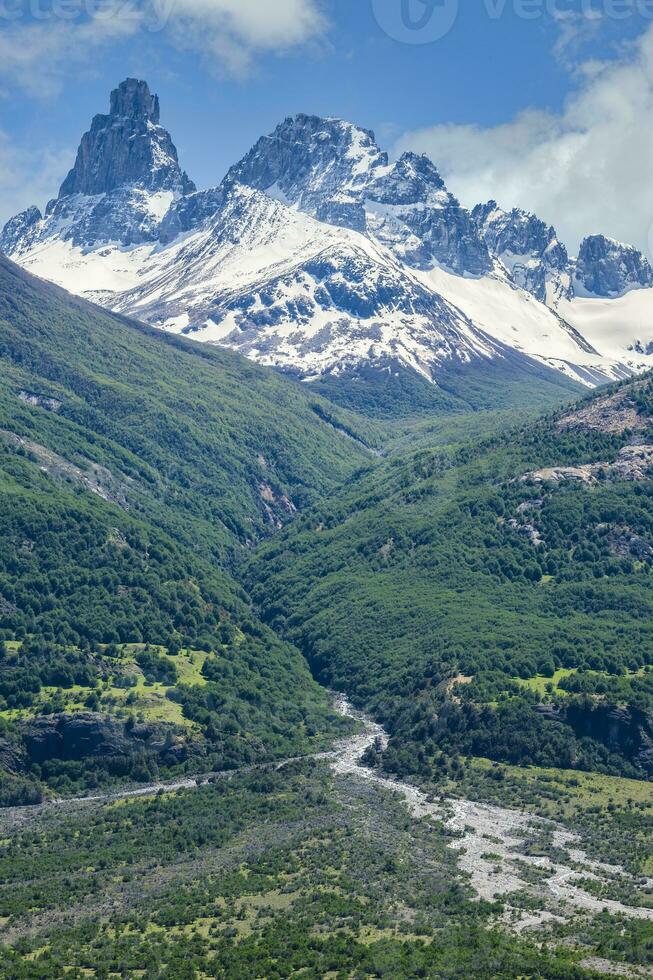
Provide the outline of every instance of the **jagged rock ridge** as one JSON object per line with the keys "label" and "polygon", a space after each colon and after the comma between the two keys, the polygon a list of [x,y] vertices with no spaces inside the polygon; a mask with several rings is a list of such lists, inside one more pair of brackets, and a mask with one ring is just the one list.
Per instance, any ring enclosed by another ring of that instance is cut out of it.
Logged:
{"label": "jagged rock ridge", "polygon": [[424,267],[437,263],[459,274],[481,275],[491,270],[492,263],[487,248],[476,231],[470,215],[448,191],[437,169],[427,157],[408,152],[391,165],[387,154],[381,151],[372,132],[340,120],[301,115],[285,120],[274,132],[263,138],[229,173],[229,179],[254,187],[323,221],[373,234],[411,266]]}
{"label": "jagged rock ridge", "polygon": [[[237,163],[218,187],[198,192],[180,167],[173,141],[161,124],[159,103],[145,82],[127,78],[112,94],[109,114],[96,116],[81,142],[76,162],[44,217],[34,207],[8,222],[0,238],[0,248],[27,268],[117,310],[133,314],[167,330],[190,333],[198,339],[235,347],[251,358],[310,378],[372,364],[394,371],[397,364],[435,381],[443,364],[513,357],[537,361],[589,386],[643,369],[653,354],[653,332],[642,331],[653,273],[640,252],[605,239],[585,242],[575,263],[551,226],[522,210],[502,211],[493,201],[468,212],[450,192],[431,159],[411,152],[392,162],[370,131],[344,121],[301,114],[285,120]],[[620,297],[634,288],[641,292],[632,327],[621,323],[618,312],[607,336],[603,326],[594,340],[591,297]]]}
{"label": "jagged rock ridge", "polygon": [[575,269],[576,284],[589,294],[608,298],[620,296],[629,290],[653,287],[653,269],[642,253],[633,247],[608,238],[602,235],[594,235],[585,239],[581,245]]}
{"label": "jagged rock ridge", "polygon": [[150,191],[174,191],[183,195],[196,190],[195,186],[180,168],[176,149],[169,134],[160,124],[160,112],[158,96],[152,95],[146,82],[129,78],[111,93],[109,115],[96,115],[88,132],[82,137],[75,164],[61,186],[59,199],[75,194],[90,196],[109,193],[126,185],[143,188]]}
{"label": "jagged rock ridge", "polygon": [[473,219],[491,254],[503,264],[514,282],[541,302],[552,306],[561,298],[573,298],[573,291],[570,260],[566,247],[559,241],[554,228],[534,215],[519,209],[508,212],[501,210],[494,200],[484,205],[478,205],[472,213]]}

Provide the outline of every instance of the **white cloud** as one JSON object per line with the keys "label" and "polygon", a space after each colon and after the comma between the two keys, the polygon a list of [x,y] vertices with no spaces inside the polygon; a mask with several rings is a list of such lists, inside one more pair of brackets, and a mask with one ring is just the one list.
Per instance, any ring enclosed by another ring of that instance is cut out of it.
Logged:
{"label": "white cloud", "polygon": [[73,154],[70,148],[57,151],[49,149],[35,151],[15,146],[7,135],[0,130],[0,229],[9,218],[31,205],[38,204],[42,209],[52,195],[53,188],[58,187],[69,166]]}
{"label": "white cloud", "polygon": [[[195,51],[207,58],[210,67],[238,75],[247,73],[257,53],[274,51],[281,53],[319,37],[328,27],[316,0],[161,0],[42,0],[40,17],[36,21],[28,11],[27,0],[8,0],[0,11],[0,80],[11,88],[18,86],[32,95],[47,97],[58,94],[66,76],[78,66],[92,64],[99,50],[119,43],[139,33],[142,44],[159,44],[165,39],[181,49]],[[8,20],[3,14],[5,8],[14,12]]]}
{"label": "white cloud", "polygon": [[142,23],[142,15],[136,10],[126,6],[116,15],[98,15],[85,19],[65,19],[48,17],[40,21],[17,19],[4,25],[0,37],[0,78],[11,87],[19,86],[30,94],[42,98],[58,94],[66,74],[80,65],[91,62],[100,48],[128,38],[138,31]]}
{"label": "white cloud", "polygon": [[189,17],[222,32],[249,48],[262,50],[285,49],[308,40],[324,29],[325,21],[314,0],[275,0],[274,4],[266,0],[158,0],[156,5],[159,10],[168,10],[171,17]]}
{"label": "white cloud", "polygon": [[235,0],[151,0],[155,16],[154,28],[168,29],[174,42],[183,48],[196,50],[205,55],[218,68],[240,76],[250,70],[253,60],[258,52],[283,52],[317,38],[326,30],[327,23],[315,0]]}
{"label": "white cloud", "polygon": [[619,60],[605,63],[588,62],[577,68],[577,87],[561,115],[528,109],[503,125],[489,128],[457,125],[438,125],[402,135],[396,150],[412,149],[430,154],[453,190],[467,206],[493,198],[505,207],[519,206],[536,212],[556,226],[561,236],[573,250],[585,235],[600,232],[633,244],[648,252],[653,216],[653,28],[649,29]]}

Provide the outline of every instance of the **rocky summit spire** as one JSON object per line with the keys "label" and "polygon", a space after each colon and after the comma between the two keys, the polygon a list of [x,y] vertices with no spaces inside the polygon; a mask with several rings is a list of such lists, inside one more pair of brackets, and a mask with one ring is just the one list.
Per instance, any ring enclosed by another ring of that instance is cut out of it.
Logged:
{"label": "rocky summit spire", "polygon": [[635,248],[601,235],[594,235],[585,239],[581,244],[576,266],[576,283],[581,295],[585,292],[591,295],[608,298],[620,296],[633,289],[653,287],[653,269],[642,253]]}
{"label": "rocky summit spire", "polygon": [[88,132],[82,137],[75,164],[61,187],[59,199],[73,194],[96,195],[108,193],[122,186],[132,185],[151,191],[171,190],[183,194],[191,192],[196,188],[179,166],[177,152],[169,133],[159,123],[160,111],[158,97],[151,94],[147,82],[129,78],[111,93],[109,115],[96,115]]}
{"label": "rocky summit spire", "polygon": [[158,96],[152,95],[146,82],[133,79],[127,79],[116,89],[110,95],[110,117],[114,119],[121,118],[150,122],[156,126],[160,124],[160,113]]}

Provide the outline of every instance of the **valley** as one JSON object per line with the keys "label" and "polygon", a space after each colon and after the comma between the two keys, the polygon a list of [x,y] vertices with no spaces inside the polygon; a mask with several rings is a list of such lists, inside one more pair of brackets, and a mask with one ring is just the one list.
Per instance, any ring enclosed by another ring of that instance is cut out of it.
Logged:
{"label": "valley", "polygon": [[640,251],[600,235],[587,237],[573,258],[552,227],[535,215],[490,203],[468,210],[450,193],[432,161],[409,151],[392,161],[369,131],[334,117],[289,116],[240,159],[218,186],[200,191],[184,171],[148,84],[129,77],[111,93],[109,113],[95,116],[56,199],[11,218],[0,236],[0,971],[8,979],[165,977],[171,980],[390,977],[572,978],[653,976],[653,332],[653,269]]}
{"label": "valley", "polygon": [[[3,640],[0,664],[1,858],[1,967],[10,978],[75,975],[104,962],[109,975],[148,971],[161,975],[290,976],[289,949],[315,972],[356,962],[363,972],[387,967],[394,976],[457,975],[471,956],[480,975],[508,977],[537,969],[552,977],[645,976],[650,967],[651,871],[649,592],[649,456],[626,468],[623,454],[650,444],[650,379],[646,377],[588,397],[518,426],[508,410],[376,421],[331,403],[237,356],[166,336],[68,297],[6,263],[3,316],[2,563]],[[171,448],[191,439],[195,449],[184,463]],[[335,710],[324,683],[348,693],[356,708],[339,695]],[[630,620],[627,634],[611,611],[616,602]],[[384,881],[381,907],[370,899]],[[174,398],[163,382],[175,376]]]}
{"label": "valley", "polygon": [[[413,784],[382,776],[362,763],[366,753],[378,745],[387,747],[389,739],[382,727],[351,707],[345,696],[337,695],[334,706],[337,713],[356,722],[357,731],[329,751],[169,782],[158,782],[132,789],[118,789],[103,795],[54,799],[36,806],[2,810],[2,824],[9,839],[49,811],[77,812],[90,805],[114,805],[136,799],[199,789],[249,773],[277,772],[310,760],[328,762],[335,775],[371,781],[387,792],[404,800],[413,820],[434,820],[452,835],[451,848],[459,854],[458,863],[478,898],[489,902],[508,899],[504,919],[516,932],[539,926],[551,919],[563,920],[579,910],[653,920],[653,879],[630,873],[622,867],[592,860],[580,846],[580,836],[551,821],[523,811],[511,810],[454,796],[436,799]],[[603,891],[609,891],[616,879],[629,897],[629,905],[594,895],[575,884],[586,879]],[[520,904],[510,906],[508,897],[517,893]],[[545,856],[548,849],[555,858]]]}
{"label": "valley", "polygon": [[[323,756],[291,760],[196,780],[157,784],[113,794],[0,812],[0,827],[12,865],[4,865],[0,896],[8,915],[0,924],[0,964],[9,976],[83,975],[89,956],[111,973],[148,969],[177,977],[187,968],[226,977],[244,968],[287,977],[299,961],[317,971],[355,962],[359,971],[389,969],[397,976],[412,976],[422,968],[455,976],[472,955],[476,970],[506,977],[534,961],[552,977],[593,977],[618,972],[631,978],[650,975],[645,935],[638,924],[652,920],[651,880],[587,856],[577,835],[529,813],[431,793],[361,766],[361,754],[387,738],[382,729],[337,697],[337,710],[355,720],[360,730]],[[79,873],[84,862],[98,863],[97,844],[107,832],[111,841],[91,879]],[[56,841],[66,875],[50,870],[47,849]],[[321,924],[308,941],[297,942],[308,916]],[[598,888],[614,888],[617,879],[622,902],[596,897]],[[182,824],[184,829],[171,851],[166,827]],[[27,855],[32,869],[29,881],[18,882]],[[649,785],[644,812],[650,820],[653,802]],[[62,843],[72,833],[78,842],[75,852]],[[383,880],[383,905],[372,899]],[[601,942],[592,924],[597,914],[601,923]],[[141,833],[154,835],[147,844]],[[464,923],[465,941],[457,923]]]}

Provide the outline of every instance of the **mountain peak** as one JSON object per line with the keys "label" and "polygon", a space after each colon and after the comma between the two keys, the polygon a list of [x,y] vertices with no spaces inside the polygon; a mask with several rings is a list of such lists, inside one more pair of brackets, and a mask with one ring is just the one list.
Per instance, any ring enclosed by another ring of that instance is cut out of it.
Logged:
{"label": "mountain peak", "polygon": [[446,190],[445,184],[435,165],[428,156],[406,151],[391,167],[379,171],[379,175],[368,191],[368,196],[376,202],[399,205],[428,203],[436,196],[450,200],[450,196]]}
{"label": "mountain peak", "polygon": [[147,82],[128,77],[111,94],[109,115],[95,115],[88,132],[82,137],[75,164],[60,189],[59,199],[75,194],[93,196],[108,193],[124,186],[131,185],[150,191],[173,191],[182,195],[193,191],[195,187],[179,166],[177,151],[168,132],[159,124],[160,110],[158,97],[151,94]]}
{"label": "mountain peak", "polygon": [[581,244],[576,265],[576,278],[577,288],[588,294],[607,298],[619,296],[633,289],[653,287],[653,269],[642,253],[634,247],[599,234],[587,237]]}
{"label": "mountain peak", "polygon": [[131,78],[124,80],[110,95],[110,116],[115,119],[119,118],[140,119],[151,122],[154,126],[160,123],[160,110],[158,96],[152,95],[147,82]]}
{"label": "mountain peak", "polygon": [[532,213],[519,208],[505,211],[493,199],[484,204],[477,205],[472,212],[472,218],[491,254],[502,263],[515,284],[526,290],[541,302],[555,306],[560,299],[570,299],[573,294],[569,257],[566,248],[560,241],[554,228]]}
{"label": "mountain peak", "polygon": [[351,199],[369,182],[370,173],[388,164],[387,156],[379,149],[372,131],[361,128],[339,119],[307,115],[302,113],[285,119],[273,132],[259,140],[244,158],[231,169],[229,179],[269,192],[274,188],[274,193],[288,203],[300,206],[310,213],[316,214],[324,204],[337,196],[340,200]]}

